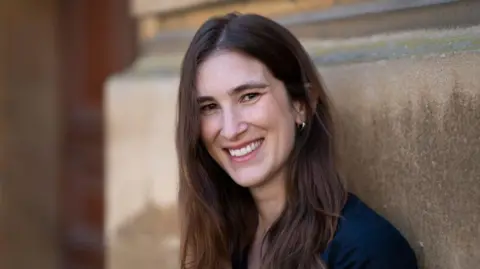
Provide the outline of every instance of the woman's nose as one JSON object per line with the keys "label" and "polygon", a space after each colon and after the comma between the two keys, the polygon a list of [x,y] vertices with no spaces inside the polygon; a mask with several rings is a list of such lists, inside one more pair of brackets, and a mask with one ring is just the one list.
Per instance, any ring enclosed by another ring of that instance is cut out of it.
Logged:
{"label": "woman's nose", "polygon": [[223,113],[223,123],[221,133],[221,135],[225,138],[229,140],[235,140],[240,135],[246,131],[248,127],[247,123],[243,121],[239,114],[240,113],[235,113],[235,111],[228,111]]}

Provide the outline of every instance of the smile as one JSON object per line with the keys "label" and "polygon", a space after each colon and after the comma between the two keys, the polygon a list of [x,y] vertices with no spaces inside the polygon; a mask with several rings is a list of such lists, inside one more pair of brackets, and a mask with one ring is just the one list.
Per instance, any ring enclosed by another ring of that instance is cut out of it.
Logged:
{"label": "smile", "polygon": [[236,158],[248,156],[251,153],[258,149],[263,142],[263,139],[261,139],[252,142],[240,148],[234,149],[228,149],[229,154],[233,157]]}

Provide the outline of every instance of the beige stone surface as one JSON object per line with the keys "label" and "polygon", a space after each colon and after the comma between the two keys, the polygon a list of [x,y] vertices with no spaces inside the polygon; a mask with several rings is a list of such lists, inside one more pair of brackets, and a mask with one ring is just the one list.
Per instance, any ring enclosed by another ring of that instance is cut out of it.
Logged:
{"label": "beige stone surface", "polygon": [[136,215],[124,223],[117,229],[108,249],[108,268],[123,269],[139,268],[144,269],[175,269],[179,268],[179,248],[180,244],[179,235],[179,228],[177,216],[177,209],[175,206],[165,207],[149,203],[142,208]]}
{"label": "beige stone surface", "polygon": [[171,264],[167,268],[177,268],[171,263],[176,261],[177,229],[175,208],[177,187],[177,170],[174,140],[174,128],[176,97],[176,86],[179,80],[174,77],[150,76],[127,76],[111,78],[106,88],[106,186],[106,224],[107,260],[108,268],[131,268],[138,265],[141,269],[156,268],[160,265]]}
{"label": "beige stone surface", "polygon": [[[294,1],[288,0],[279,0],[231,1],[205,0],[162,1],[148,0],[133,0],[132,4],[133,12],[136,16],[142,19],[145,18],[149,19],[154,18],[159,22],[156,26],[157,34],[161,31],[183,30],[187,29],[192,30],[198,28],[204,21],[213,16],[221,14],[225,14],[234,11],[244,13],[255,13],[271,17],[276,17],[296,14],[300,12],[325,9],[331,7],[335,4],[346,4],[344,3],[337,3],[333,0],[298,0]],[[218,5],[212,5],[207,8],[191,8],[184,12],[180,12],[163,15],[159,12],[165,12],[170,10],[175,7],[182,8],[202,3],[218,3]],[[152,26],[151,23],[141,24],[140,33],[149,33]],[[366,0],[353,0],[349,2],[361,2]],[[148,36],[143,36],[140,38],[148,38]]]}
{"label": "beige stone surface", "polygon": [[467,269],[476,268],[480,262],[480,187],[480,76],[480,52],[470,52],[428,57],[420,59],[406,59],[388,62],[381,62],[321,69],[337,106],[341,125],[343,130],[342,145],[344,172],[351,190],[357,193],[370,205],[390,220],[403,232],[417,252],[422,268]]}
{"label": "beige stone surface", "polygon": [[134,216],[148,203],[168,207],[174,205],[176,200],[177,174],[176,156],[174,142],[174,128],[177,78],[171,77],[150,77],[131,77],[111,79],[107,86],[105,111],[106,115],[106,186],[107,216],[106,233],[108,237],[117,230],[123,222]]}
{"label": "beige stone surface", "polygon": [[131,0],[131,9],[133,13],[138,15],[151,13],[155,13],[166,12],[185,8],[198,5],[219,2],[222,0]]}
{"label": "beige stone surface", "polygon": [[[480,263],[480,225],[480,122],[480,52],[464,52],[394,60],[320,68],[338,111],[343,171],[350,188],[376,210],[393,222],[408,239],[418,254],[421,269],[472,269]],[[131,268],[134,263],[146,268],[177,268],[178,226],[175,211],[176,168],[173,141],[173,121],[175,117],[176,75],[153,74],[132,74],[114,79],[108,90],[108,185],[108,254],[109,268]]]}

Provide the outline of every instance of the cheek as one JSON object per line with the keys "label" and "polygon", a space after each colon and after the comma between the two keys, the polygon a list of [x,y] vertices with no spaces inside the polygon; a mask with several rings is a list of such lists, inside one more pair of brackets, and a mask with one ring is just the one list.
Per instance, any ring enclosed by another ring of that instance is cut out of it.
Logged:
{"label": "cheek", "polygon": [[294,115],[292,111],[286,102],[277,105],[270,108],[268,112],[268,121],[270,125],[270,129],[275,136],[277,140],[277,149],[283,153],[281,155],[279,151],[279,153],[282,157],[285,150],[286,155],[292,149],[295,139],[295,122]]}
{"label": "cheek", "polygon": [[264,105],[261,104],[253,106],[246,108],[248,109],[243,109],[242,117],[242,121],[254,126],[262,128],[267,128],[272,124],[271,120],[269,116],[269,109],[267,105]]}
{"label": "cheek", "polygon": [[213,116],[209,116],[207,117],[203,117],[201,120],[200,126],[201,134],[201,138],[203,142],[207,148],[211,148],[214,142],[216,135],[218,132],[218,125],[215,120]]}
{"label": "cheek", "polygon": [[243,109],[242,117],[244,121],[254,125],[268,130],[273,129],[278,125],[278,121],[281,117],[278,113],[283,114],[279,108],[276,99],[271,95],[266,95],[260,100],[255,104],[247,107]]}
{"label": "cheek", "polygon": [[282,100],[278,100],[274,98],[269,98],[269,99],[256,106],[249,114],[251,119],[253,123],[259,123],[260,126],[263,126],[272,131],[280,132],[279,136],[285,136],[284,132],[288,132],[289,136],[292,132],[292,127],[294,124],[294,116],[287,102]]}

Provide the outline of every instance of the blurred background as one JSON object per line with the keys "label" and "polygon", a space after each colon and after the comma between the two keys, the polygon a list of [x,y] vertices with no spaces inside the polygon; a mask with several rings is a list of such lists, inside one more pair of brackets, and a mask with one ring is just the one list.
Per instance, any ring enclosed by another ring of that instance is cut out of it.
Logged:
{"label": "blurred background", "polygon": [[475,269],[480,263],[480,40],[480,1],[428,0],[89,0],[0,0],[0,269],[46,268],[97,269],[170,269],[177,268],[179,242],[176,212],[176,159],[173,135],[177,84],[181,59],[196,28],[210,16],[233,11],[266,15],[287,26],[307,48],[324,79],[337,111],[343,172],[351,190],[395,224],[411,243],[418,256],[421,269]]}

